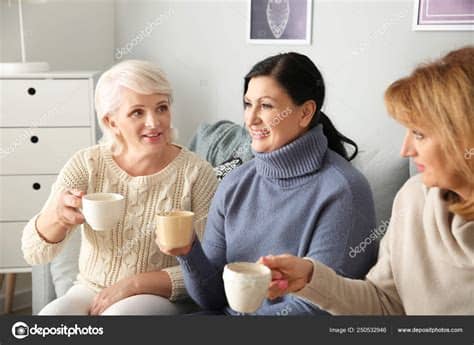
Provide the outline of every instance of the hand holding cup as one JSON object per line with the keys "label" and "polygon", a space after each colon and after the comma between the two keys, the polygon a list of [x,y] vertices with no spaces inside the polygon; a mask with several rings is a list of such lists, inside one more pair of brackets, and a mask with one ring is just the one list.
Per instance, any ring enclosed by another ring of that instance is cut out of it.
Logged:
{"label": "hand holding cup", "polygon": [[296,292],[304,288],[311,279],[313,274],[313,264],[310,260],[287,254],[275,256],[270,255],[260,258],[259,263],[261,263],[272,270],[272,280],[268,292],[268,298],[273,299],[280,297],[286,294]]}
{"label": "hand holding cup", "polygon": [[162,252],[167,255],[176,256],[187,255],[191,250],[195,235],[193,228],[194,213],[189,211],[174,210],[172,211],[159,213],[156,217],[156,242]]}
{"label": "hand holding cup", "polygon": [[77,225],[84,223],[84,218],[79,209],[82,205],[82,197],[85,193],[79,190],[71,189],[60,193],[59,194],[36,220],[36,228],[42,238],[51,243],[57,243],[63,240],[70,229]]}

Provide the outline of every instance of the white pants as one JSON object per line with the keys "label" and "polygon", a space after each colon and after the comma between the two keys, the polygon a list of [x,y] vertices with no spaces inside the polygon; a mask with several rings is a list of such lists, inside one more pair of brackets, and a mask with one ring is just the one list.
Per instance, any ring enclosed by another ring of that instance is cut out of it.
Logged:
{"label": "white pants", "polygon": [[[197,307],[190,302],[180,303],[173,303],[164,297],[148,294],[136,295],[121,300],[107,308],[101,315],[175,315],[189,313],[195,311]],[[51,302],[42,309],[38,315],[88,315],[93,301],[97,293],[91,289],[81,284],[76,284],[68,290],[65,295]]]}

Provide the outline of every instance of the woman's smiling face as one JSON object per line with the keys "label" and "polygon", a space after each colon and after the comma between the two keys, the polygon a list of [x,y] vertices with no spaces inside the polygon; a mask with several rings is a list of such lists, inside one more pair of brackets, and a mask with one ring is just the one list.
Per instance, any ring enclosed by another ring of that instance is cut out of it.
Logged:
{"label": "woman's smiling face", "polygon": [[[306,131],[313,114],[309,114],[307,102],[301,106],[295,105],[289,95],[278,83],[274,78],[267,76],[260,76],[252,78],[249,82],[247,90],[244,96],[245,116],[245,124],[252,138],[252,148],[257,152],[270,152],[278,149],[293,141],[300,136]],[[313,105],[311,107],[313,113],[314,113]]]}
{"label": "woman's smiling face", "polygon": [[111,129],[122,138],[127,149],[144,154],[155,152],[162,149],[166,145],[169,140],[171,119],[169,97],[165,95],[159,94],[146,95],[137,93],[127,88],[122,88],[121,93],[121,101],[118,109],[113,115],[109,116],[107,121]]}

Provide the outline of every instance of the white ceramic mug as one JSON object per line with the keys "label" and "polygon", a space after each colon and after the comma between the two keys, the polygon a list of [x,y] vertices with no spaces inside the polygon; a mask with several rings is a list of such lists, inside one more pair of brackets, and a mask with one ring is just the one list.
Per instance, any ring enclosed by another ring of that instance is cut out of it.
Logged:
{"label": "white ceramic mug", "polygon": [[102,231],[111,229],[117,225],[123,215],[125,204],[125,198],[121,194],[113,193],[93,193],[91,194],[87,194],[82,197],[82,212],[86,221],[93,230]]}
{"label": "white ceramic mug", "polygon": [[230,307],[237,312],[246,313],[252,313],[259,309],[266,297],[271,279],[271,270],[263,264],[247,262],[237,262],[228,264],[224,267],[223,276],[225,292]]}
{"label": "white ceramic mug", "polygon": [[159,213],[156,217],[156,235],[161,245],[168,249],[181,248],[191,244],[193,237],[193,223],[194,213],[189,211],[175,210]]}

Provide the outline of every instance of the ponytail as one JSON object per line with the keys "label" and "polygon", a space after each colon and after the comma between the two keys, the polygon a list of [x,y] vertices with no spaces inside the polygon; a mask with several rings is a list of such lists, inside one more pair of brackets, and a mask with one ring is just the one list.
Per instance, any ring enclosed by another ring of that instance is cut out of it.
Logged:
{"label": "ponytail", "polygon": [[[339,154],[347,160],[350,161],[355,158],[358,153],[358,147],[356,143],[352,140],[340,133],[335,127],[329,118],[320,110],[315,116],[316,118],[313,126],[309,127],[314,127],[321,123],[323,128],[323,132],[326,137],[328,141],[328,147],[332,150]],[[344,142],[354,147],[354,152],[349,156],[347,151],[344,145]]]}

